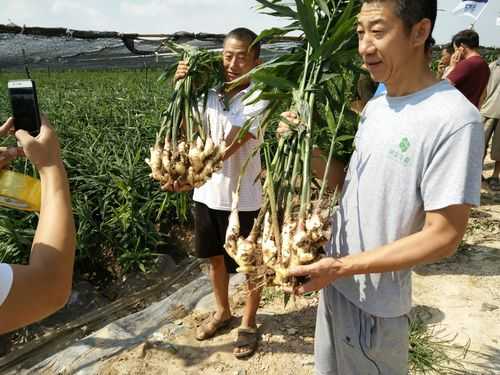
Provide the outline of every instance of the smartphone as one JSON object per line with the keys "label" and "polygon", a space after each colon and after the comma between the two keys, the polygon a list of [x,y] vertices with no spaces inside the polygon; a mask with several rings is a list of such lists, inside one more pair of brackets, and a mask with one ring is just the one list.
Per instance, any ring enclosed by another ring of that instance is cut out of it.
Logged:
{"label": "smartphone", "polygon": [[14,120],[14,126],[16,130],[22,129],[28,132],[33,136],[37,136],[40,131],[41,122],[36,91],[35,81],[28,79],[24,80],[12,80],[8,82],[8,91],[11,103],[12,112]]}

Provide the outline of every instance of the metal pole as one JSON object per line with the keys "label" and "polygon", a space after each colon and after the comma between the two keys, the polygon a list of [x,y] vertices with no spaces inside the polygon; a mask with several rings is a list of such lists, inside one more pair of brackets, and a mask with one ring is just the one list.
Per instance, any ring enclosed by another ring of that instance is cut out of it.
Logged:
{"label": "metal pole", "polygon": [[482,15],[489,4],[489,2],[487,2],[479,14],[471,25],[471,29],[473,29],[475,24],[479,19]]}

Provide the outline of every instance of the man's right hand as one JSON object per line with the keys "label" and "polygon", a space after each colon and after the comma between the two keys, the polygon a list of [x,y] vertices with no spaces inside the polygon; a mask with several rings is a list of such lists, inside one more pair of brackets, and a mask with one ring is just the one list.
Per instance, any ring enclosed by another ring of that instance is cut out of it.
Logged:
{"label": "man's right hand", "polygon": [[451,67],[455,67],[463,58],[463,50],[464,49],[460,48],[456,50],[451,57],[450,61],[450,65]]}
{"label": "man's right hand", "polygon": [[60,167],[62,163],[60,156],[60,146],[55,132],[52,128],[46,116],[42,115],[41,118],[41,126],[39,135],[37,137],[33,137],[27,132],[23,130],[19,130],[15,132],[15,135],[22,147],[25,155],[36,167],[40,173],[43,173],[45,169],[55,166]]}
{"label": "man's right hand", "polygon": [[174,77],[174,81],[176,82],[186,77],[189,69],[189,67],[186,61],[180,61],[177,67],[177,69]]}

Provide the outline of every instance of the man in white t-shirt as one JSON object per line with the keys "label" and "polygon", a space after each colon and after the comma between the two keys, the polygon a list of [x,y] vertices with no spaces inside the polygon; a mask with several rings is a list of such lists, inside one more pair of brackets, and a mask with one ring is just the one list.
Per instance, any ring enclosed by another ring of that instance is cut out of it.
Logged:
{"label": "man in white t-shirt", "polygon": [[[25,155],[36,167],[39,173],[41,182],[41,210],[28,265],[16,265],[0,264],[0,334],[14,330],[39,320],[51,314],[64,306],[71,292],[75,245],[75,232],[68,181],[63,163],[60,157],[60,148],[56,135],[45,118],[43,118],[40,133],[35,139],[24,130],[19,130],[14,134],[23,147],[0,148],[0,169],[4,168],[16,157]],[[7,135],[14,125],[14,121],[11,117],[0,129],[0,135]]]}
{"label": "man in white t-shirt", "polygon": [[[211,134],[216,144],[224,140],[227,145],[232,145],[225,151],[223,168],[212,175],[211,179],[201,187],[194,190],[195,250],[199,258],[208,258],[211,266],[210,275],[216,301],[216,311],[198,328],[196,337],[199,341],[213,337],[219,329],[227,326],[232,319],[228,296],[229,273],[234,273],[237,265],[224,249],[225,235],[232,203],[232,194],[235,190],[242,166],[261,142],[259,131],[261,118],[268,103],[262,101],[252,104],[245,97],[252,87],[249,79],[233,90],[223,93],[214,89],[209,92],[207,106],[204,116],[205,125],[210,127]],[[250,48],[257,35],[249,30],[242,27],[229,32],[224,40],[223,55],[223,62],[226,81],[233,81],[249,72],[260,63],[260,46],[257,42]],[[240,234],[246,237],[250,232],[261,205],[262,188],[259,177],[261,172],[260,155],[257,151],[251,158],[242,179],[239,204]],[[260,290],[249,282],[245,307],[233,354],[238,358],[248,357],[253,354],[257,346],[256,314],[260,300]],[[176,73],[176,80],[183,78],[186,74],[189,67],[181,61]],[[241,129],[252,118],[248,132],[238,141],[233,143]]]}

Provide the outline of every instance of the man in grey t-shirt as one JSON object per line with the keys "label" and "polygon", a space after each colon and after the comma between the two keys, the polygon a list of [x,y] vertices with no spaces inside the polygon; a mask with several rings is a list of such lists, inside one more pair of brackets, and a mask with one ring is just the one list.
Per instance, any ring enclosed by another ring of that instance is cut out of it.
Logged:
{"label": "man in grey t-shirt", "polygon": [[[296,289],[296,294],[322,289],[316,324],[315,353],[317,374],[368,375],[407,375],[408,351],[408,315],[411,305],[411,268],[418,264],[432,262],[453,254],[464,234],[471,206],[479,205],[481,164],[484,139],[480,117],[476,108],[449,83],[437,81],[427,64],[427,51],[436,17],[437,0],[364,0],[358,18],[359,52],[373,79],[386,85],[387,94],[371,100],[363,112],[355,142],[356,149],[350,161],[346,176],[338,171],[330,183],[344,187],[340,206],[334,218],[334,234],[326,257],[316,263],[291,270],[291,276],[308,276],[308,281]],[[316,163],[313,168],[321,170]]]}

